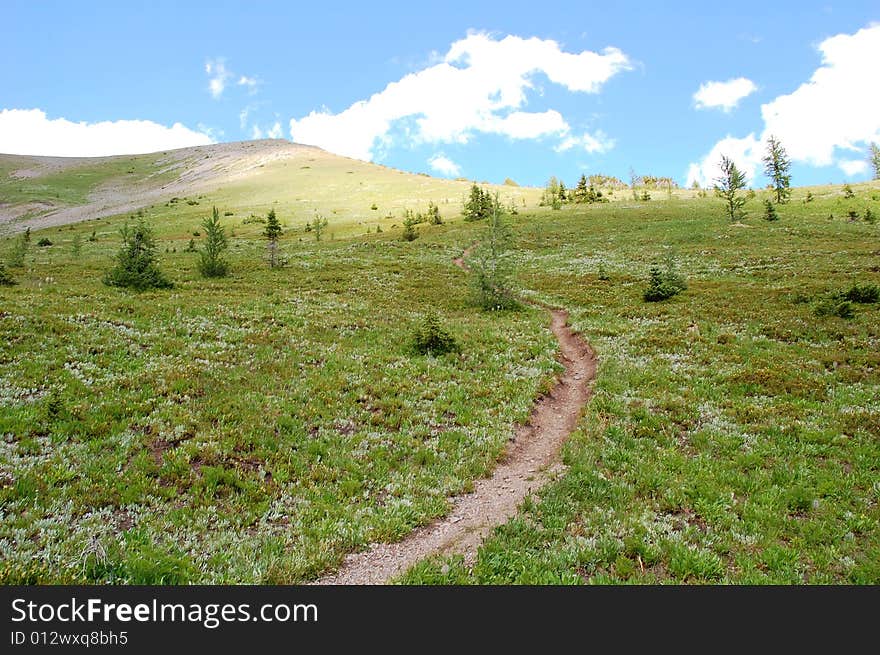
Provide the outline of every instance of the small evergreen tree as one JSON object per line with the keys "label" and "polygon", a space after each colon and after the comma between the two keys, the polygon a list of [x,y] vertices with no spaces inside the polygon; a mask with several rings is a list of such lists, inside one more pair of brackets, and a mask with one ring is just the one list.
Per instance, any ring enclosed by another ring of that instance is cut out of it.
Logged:
{"label": "small evergreen tree", "polygon": [[223,227],[220,223],[219,211],[213,206],[212,216],[204,219],[202,225],[205,229],[206,237],[205,243],[201,251],[198,266],[200,273],[205,277],[223,277],[227,275],[229,270],[229,264],[222,254],[228,247],[228,241]]}
{"label": "small evergreen tree", "polygon": [[106,273],[103,281],[107,285],[143,291],[149,289],[163,289],[172,288],[173,284],[158,267],[156,260],[156,244],[151,227],[140,217],[133,226],[126,223],[120,231],[123,243],[117,258],[116,266]]}
{"label": "small evergreen tree", "polygon": [[17,283],[13,276],[7,271],[5,265],[0,261],[0,286],[13,286]]}
{"label": "small evergreen tree", "polygon": [[737,195],[746,185],[746,177],[736,166],[732,159],[723,155],[721,164],[722,174],[719,178],[716,178],[714,188],[716,195],[724,199],[726,203],[726,209],[730,219],[735,220],[742,215],[742,209],[746,201],[744,197]]}
{"label": "small evergreen tree", "polygon": [[[315,234],[316,241],[320,241],[323,233],[328,224],[327,219],[322,215],[316,212],[310,224],[311,230]],[[332,239],[332,233],[331,235],[331,241]]]}
{"label": "small evergreen tree", "polygon": [[439,211],[439,207],[431,201],[429,201],[427,213],[427,219],[429,224],[434,225],[441,225],[443,222]]}
{"label": "small evergreen tree", "polygon": [[421,355],[441,355],[451,352],[459,352],[460,348],[454,337],[441,325],[436,313],[432,311],[425,314],[414,332],[412,345],[415,352]]}
{"label": "small evergreen tree", "polygon": [[765,210],[764,215],[764,219],[768,221],[775,221],[779,219],[778,213],[777,212],[772,201],[769,198],[764,200],[764,204]]}
{"label": "small evergreen tree", "polygon": [[844,199],[854,199],[855,197],[854,191],[848,183],[845,183],[843,189],[843,195]]}
{"label": "small evergreen tree", "polygon": [[496,201],[488,191],[481,188],[477,185],[473,184],[470,191],[468,199],[465,201],[463,210],[464,220],[470,222],[486,219],[490,217],[495,209],[495,203]]}
{"label": "small evergreen tree", "polygon": [[586,175],[582,174],[579,179],[575,190],[572,192],[573,198],[576,203],[583,203],[587,201],[588,189],[588,183]]}
{"label": "small evergreen tree", "polygon": [[511,252],[513,241],[512,234],[502,214],[500,203],[496,195],[493,211],[475,254],[470,261],[472,273],[472,286],[476,302],[485,310],[506,310],[519,307],[513,282],[514,273]]}
{"label": "small evergreen tree", "polygon": [[274,209],[269,210],[267,215],[266,224],[263,233],[267,240],[267,249],[270,268],[275,268],[280,266],[282,262],[279,253],[279,242],[282,232],[282,228]]}
{"label": "small evergreen tree", "polygon": [[558,190],[559,202],[565,203],[568,199],[568,193],[564,182],[560,180],[559,183]]}
{"label": "small evergreen tree", "polygon": [[76,233],[73,238],[71,245],[71,254],[75,259],[80,257],[81,253],[82,246],[82,242],[80,234]]}
{"label": "small evergreen tree", "polygon": [[772,182],[777,204],[782,204],[787,201],[791,193],[790,185],[791,179],[790,171],[791,163],[783,146],[774,136],[770,136],[767,143],[767,150],[763,160],[765,165],[764,172]]}
{"label": "small evergreen tree", "polygon": [[870,144],[869,160],[873,173],[873,180],[880,180],[880,145],[874,142]]}
{"label": "small evergreen tree", "polygon": [[20,268],[24,266],[25,262],[25,258],[30,246],[31,240],[31,230],[28,226],[25,231],[19,235],[8,258],[8,266]]}
{"label": "small evergreen tree", "polygon": [[406,241],[413,241],[419,237],[417,228],[415,226],[416,222],[413,216],[411,214],[405,218],[403,224],[403,228],[402,239]]}

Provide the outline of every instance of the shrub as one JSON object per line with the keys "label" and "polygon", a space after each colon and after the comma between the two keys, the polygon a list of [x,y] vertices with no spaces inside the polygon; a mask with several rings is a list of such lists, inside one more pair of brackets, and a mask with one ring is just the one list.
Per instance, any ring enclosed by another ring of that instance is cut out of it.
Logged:
{"label": "shrub", "polygon": [[427,213],[427,220],[430,225],[441,225],[443,222],[441,216],[439,212],[439,208],[436,204],[431,201],[429,201]]}
{"label": "shrub", "polygon": [[855,221],[859,219],[859,214],[857,210],[848,210],[847,215],[849,220],[851,221]]}
{"label": "shrub", "polygon": [[876,222],[876,218],[871,209],[869,208],[865,210],[864,220],[870,224],[874,224]]}
{"label": "shrub", "polygon": [[315,235],[316,241],[320,241],[323,232],[328,225],[328,221],[323,215],[316,213],[308,226]]}
{"label": "shrub", "polygon": [[18,283],[16,281],[12,276],[6,269],[5,265],[0,261],[0,286],[12,286]]}
{"label": "shrub", "polygon": [[418,238],[419,234],[415,226],[416,221],[410,216],[405,219],[403,225],[403,231],[401,237],[404,241],[411,242]]}
{"label": "shrub", "polygon": [[173,283],[165,277],[156,262],[156,243],[149,225],[141,218],[132,226],[126,223],[121,230],[123,245],[117,256],[117,265],[104,276],[104,283],[110,286],[129,288],[139,291],[150,289],[164,289],[173,287]]}
{"label": "shrub", "polygon": [[460,348],[453,336],[442,327],[437,316],[434,312],[429,312],[423,316],[413,335],[412,346],[414,351],[420,355],[441,355],[451,352],[459,352]]}
{"label": "shrub", "polygon": [[854,284],[846,291],[838,295],[840,299],[856,303],[865,304],[872,304],[880,302],[880,286],[869,283],[864,285]]}
{"label": "shrub", "polygon": [[31,231],[29,226],[16,240],[8,259],[8,265],[11,267],[23,267],[25,262],[25,257],[29,248],[31,240]]}
{"label": "shrub", "polygon": [[508,177],[504,180],[503,184],[507,186],[509,186],[518,187],[520,185],[512,179]]}
{"label": "shrub", "polygon": [[604,263],[600,263],[598,267],[598,279],[601,281],[609,281],[610,277],[605,267]]}
{"label": "shrub", "polygon": [[187,246],[184,250],[183,252],[197,252],[197,248],[194,239],[190,239]]}
{"label": "shrub", "polygon": [[370,209],[376,211],[374,210],[378,210],[378,206],[375,202],[371,205]]}
{"label": "shrub", "polygon": [[227,275],[229,270],[229,262],[223,257],[223,253],[228,247],[228,241],[224,229],[220,224],[219,211],[213,206],[212,216],[204,220],[202,224],[206,232],[206,240],[200,255],[198,266],[199,272],[205,277],[223,277]]}
{"label": "shrub", "polygon": [[835,316],[846,319],[851,319],[854,315],[854,311],[851,302],[839,297],[832,296],[823,299],[818,303],[814,309],[815,316]]}
{"label": "shrub", "polygon": [[677,269],[675,258],[671,255],[667,255],[665,263],[665,270],[661,270],[658,266],[654,265],[650,270],[648,288],[643,292],[643,297],[646,302],[655,302],[662,301],[677,295],[688,288],[685,278]]}
{"label": "shrub", "polygon": [[803,202],[806,203],[812,202],[814,198],[812,192],[808,191],[805,197]]}
{"label": "shrub", "polygon": [[37,242],[37,246],[40,247],[47,247],[52,245],[52,244],[51,240],[45,237],[43,237]]}
{"label": "shrub", "polygon": [[856,197],[850,185],[848,183],[843,186],[843,197],[846,199],[852,199]]}
{"label": "shrub", "polygon": [[501,211],[500,204],[497,197],[493,197],[487,190],[481,188],[475,184],[473,184],[468,198],[465,202],[463,212],[464,220],[470,222],[481,220],[491,217],[493,213]]}
{"label": "shrub", "polygon": [[764,206],[765,210],[764,215],[764,219],[768,221],[774,221],[779,220],[779,216],[773,203],[770,199],[764,199]]}

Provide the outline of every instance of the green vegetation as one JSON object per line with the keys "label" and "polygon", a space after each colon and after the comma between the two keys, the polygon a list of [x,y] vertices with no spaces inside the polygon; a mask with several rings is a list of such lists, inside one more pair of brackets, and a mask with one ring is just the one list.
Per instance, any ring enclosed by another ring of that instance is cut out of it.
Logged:
{"label": "green vegetation", "polygon": [[[212,216],[205,219],[203,225],[206,235],[205,243],[201,251],[198,265],[198,269],[202,276],[209,278],[215,278],[224,277],[228,274],[230,266],[224,254],[228,247],[228,239],[221,224],[218,210],[215,206],[212,211]],[[189,245],[194,246],[191,239]]]}
{"label": "green vegetation", "polygon": [[12,286],[17,283],[14,277],[7,270],[5,264],[2,262],[0,262],[0,286]]}
{"label": "green vegetation", "polygon": [[768,221],[774,221],[779,220],[779,216],[777,211],[773,203],[770,199],[764,199],[764,213],[763,218]]}
{"label": "green vegetation", "polygon": [[788,157],[786,151],[777,138],[771,135],[768,139],[766,152],[762,160],[765,164],[764,173],[771,181],[777,205],[787,201],[791,193],[791,177],[790,173],[791,161]]}
{"label": "green vegetation", "polygon": [[284,264],[284,260],[279,255],[279,240],[282,234],[282,228],[277,218],[274,208],[269,210],[262,235],[267,239],[267,246],[268,260],[270,268],[280,267]]}
{"label": "green vegetation", "polygon": [[156,243],[152,229],[143,218],[139,218],[133,226],[128,223],[124,224],[121,230],[122,246],[117,256],[116,265],[104,275],[105,285],[132,289],[139,292],[151,289],[170,289],[174,285],[158,267],[156,253]]}
{"label": "green vegetation", "polygon": [[[183,252],[209,204],[234,207],[238,217],[267,212],[273,200],[260,181],[198,200],[155,206],[132,228],[116,217],[34,232],[57,245],[29,251],[12,287],[0,286],[0,550],[0,583],[294,583],[312,579],[371,542],[397,539],[448,511],[448,495],[464,492],[502,456],[514,423],[527,421],[534,397],[547,390],[560,367],[545,311],[523,305],[517,312],[485,312],[468,296],[472,283],[512,301],[518,294],[569,310],[572,326],[587,337],[600,358],[594,394],[563,453],[567,469],[483,544],[472,568],[460,558],[435,558],[417,565],[403,580],[438,583],[880,583],[880,407],[877,403],[880,275],[876,224],[845,219],[849,209],[877,211],[876,183],[853,185],[858,201],[842,199],[839,186],[794,190],[783,221],[718,224],[711,200],[686,195],[638,206],[615,202],[536,209],[540,191],[531,190],[517,217],[495,210],[478,224],[459,220],[422,228],[419,240],[403,244],[396,229],[366,235],[357,221],[372,198],[400,217],[406,207],[369,188],[339,205],[340,235],[334,240],[276,239],[277,255],[290,261],[281,271],[259,265],[266,243],[262,224],[237,223],[224,254],[236,274],[220,281],[201,278],[198,258]],[[100,284],[104,270],[128,260],[134,245],[138,253],[168,249],[161,262],[175,290],[126,294]],[[657,269],[660,277],[689,287],[669,302],[643,302],[645,272],[656,260],[661,244],[677,254]],[[368,177],[338,175],[348,185],[387,183],[387,197],[403,197],[408,177],[371,169]],[[437,344],[452,336],[458,348],[416,357],[416,337]],[[280,198],[290,216],[305,215],[317,205]],[[450,261],[475,242],[467,275]],[[443,204],[439,183],[425,178],[427,200]],[[0,241],[0,252],[11,253],[23,239],[20,235]],[[85,246],[82,257],[69,257],[76,238]],[[816,311],[831,298],[832,312]],[[324,175],[316,166],[300,175]]]}
{"label": "green vegetation", "polygon": [[744,215],[742,209],[747,199],[737,194],[739,191],[745,188],[746,184],[745,174],[738,169],[732,159],[722,155],[721,167],[722,175],[715,180],[714,190],[717,196],[725,200],[728,217],[732,220],[736,220]]}
{"label": "green vegetation", "polygon": [[464,221],[471,222],[487,219],[500,209],[500,205],[498,200],[498,196],[493,196],[491,192],[473,183],[470,190],[469,196],[464,204],[463,211]]}
{"label": "green vegetation", "polygon": [[414,332],[413,339],[413,350],[420,355],[443,355],[447,353],[460,351],[460,347],[456,340],[446,329],[441,326],[438,316],[435,312],[427,312]]}

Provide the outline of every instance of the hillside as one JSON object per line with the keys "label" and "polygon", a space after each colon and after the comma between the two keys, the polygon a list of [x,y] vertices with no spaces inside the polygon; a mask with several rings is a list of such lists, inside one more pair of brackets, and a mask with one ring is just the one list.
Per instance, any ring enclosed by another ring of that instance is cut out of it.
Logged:
{"label": "hillside", "polygon": [[[535,494],[488,526],[480,549],[433,549],[395,579],[416,583],[880,583],[880,302],[880,183],[796,189],[775,222],[762,219],[766,190],[748,200],[742,220],[725,219],[720,200],[691,194],[551,209],[537,206],[538,189],[500,188],[522,196],[517,214],[505,217],[513,245],[506,262],[524,301],[517,311],[486,311],[474,301],[475,273],[459,268],[487,251],[487,225],[461,221],[460,201],[469,184],[412,175],[272,141],[253,147],[286,154],[246,165],[238,154],[206,187],[160,188],[197,171],[195,151],[173,172],[165,155],[78,162],[51,171],[52,161],[16,158],[21,185],[9,204],[45,202],[75,214],[92,195],[129,175],[159,194],[142,211],[156,232],[159,265],[175,287],[136,293],[107,286],[101,281],[118,256],[126,213],[36,229],[19,265],[6,267],[17,284],[0,289],[0,583],[296,583],[324,579],[340,569],[348,555],[456,521],[456,499],[490,483],[559,383],[586,384],[590,374],[568,372],[556,338],[564,318],[597,355],[592,394],[551,465],[541,460],[524,469],[522,488]],[[201,224],[216,204],[229,240],[230,276],[206,280],[196,266],[206,238]],[[418,354],[413,343],[430,311],[460,346],[444,355]],[[669,260],[687,281],[682,293],[661,302],[644,301],[652,265],[664,270]],[[287,266],[269,269],[261,219],[272,206],[286,225],[278,248]],[[426,206],[440,202],[443,225],[419,225],[415,241],[401,239],[401,212]],[[328,233],[320,241],[303,227],[316,209],[329,217]],[[21,240],[14,234],[0,240],[3,261]],[[496,497],[516,485],[501,477]]]}
{"label": "hillside", "polygon": [[[264,213],[274,206],[283,217],[309,220],[315,211],[338,218],[337,223],[379,225],[389,214],[399,219],[405,209],[424,210],[428,200],[458,207],[470,184],[408,173],[335,155],[318,148],[296,144],[283,140],[260,140],[210,145],[142,155],[89,158],[32,157],[0,154],[0,231],[17,232],[28,226],[38,229],[116,215],[164,204],[177,197],[183,200],[174,210],[176,216],[202,212],[184,202],[215,203],[229,211]],[[515,187],[497,187],[507,201],[534,200],[540,191]]]}

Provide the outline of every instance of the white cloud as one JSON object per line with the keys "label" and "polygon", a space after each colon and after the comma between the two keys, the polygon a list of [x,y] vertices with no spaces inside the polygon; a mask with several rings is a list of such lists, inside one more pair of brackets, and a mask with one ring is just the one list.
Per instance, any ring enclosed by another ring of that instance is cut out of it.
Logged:
{"label": "white cloud", "polygon": [[725,113],[733,110],[741,100],[757,90],[757,86],[750,80],[744,77],[740,77],[723,82],[711,81],[702,84],[693,97],[697,109],[721,108]]}
{"label": "white cloud", "polygon": [[868,171],[868,163],[864,160],[840,160],[838,163],[838,167],[844,172],[846,176],[851,177],[863,174]]}
{"label": "white cloud", "polygon": [[83,122],[75,123],[63,118],[51,119],[40,109],[2,109],[0,113],[0,153],[57,156],[100,156],[144,153],[214,143],[207,134],[191,130],[178,122],[169,127],[147,120],[124,120],[89,123]]}
{"label": "white cloud", "polygon": [[260,128],[257,124],[252,125],[251,136],[252,139],[279,139],[283,137],[283,129],[280,122],[276,121],[271,128],[265,129]]}
{"label": "white cloud", "polygon": [[600,130],[593,134],[586,132],[581,137],[569,136],[563,139],[554,149],[557,152],[565,152],[577,147],[582,149],[588,153],[603,153],[608,151],[614,147],[615,142]]}
{"label": "white cloud", "polygon": [[715,145],[701,163],[691,164],[688,174],[688,184],[697,179],[702,184],[707,182],[706,173],[717,163],[712,160],[729,147],[728,157],[738,152],[749,168],[747,172],[754,177],[764,147],[760,144],[772,135],[778,138],[793,161],[818,166],[836,165],[856,170],[836,153],[839,149],[864,155],[869,142],[880,141],[880,79],[876,62],[880,60],[880,24],[875,24],[851,34],[840,34],[822,41],[818,47],[823,63],[808,80],[790,94],[780,96],[761,107],[764,129],[759,141],[752,134],[742,140],[729,137]]}
{"label": "white cloud", "polygon": [[247,75],[241,75],[237,83],[240,86],[246,86],[252,88],[258,86],[258,81],[256,78],[245,76]]}
{"label": "white cloud", "polygon": [[737,138],[729,136],[715,144],[707,156],[699,163],[690,164],[687,176],[687,185],[689,186],[696,180],[704,187],[711,187],[717,178],[721,176],[721,170],[720,166],[722,155],[729,157],[746,176],[749,186],[753,183],[763,152],[762,142],[756,138],[753,133],[744,138]]}
{"label": "white cloud", "polygon": [[221,59],[209,59],[205,65],[205,71],[209,78],[209,83],[208,88],[213,98],[218,99],[222,96],[228,80],[233,74],[225,68],[225,60]]}
{"label": "white cloud", "polygon": [[542,72],[551,81],[573,92],[597,93],[606,81],[619,72],[631,68],[628,57],[617,48],[607,48],[600,54],[588,50],[577,54],[564,52],[556,41],[510,36],[497,40],[484,33],[469,33],[467,37],[453,43],[441,61],[389,84],[381,91],[335,114],[325,108],[289,122],[291,135],[295,141],[319,146],[336,153],[366,160],[373,159],[376,147],[389,142],[392,124],[407,117],[414,120],[413,139],[417,142],[446,143],[465,143],[477,132],[501,134],[515,139],[532,139],[551,136],[566,137],[571,129],[558,111],[523,112],[527,91],[534,90],[534,76]]}
{"label": "white cloud", "polygon": [[428,163],[433,170],[443,175],[450,177],[458,177],[461,173],[460,166],[441,153],[438,153],[429,159]]}

